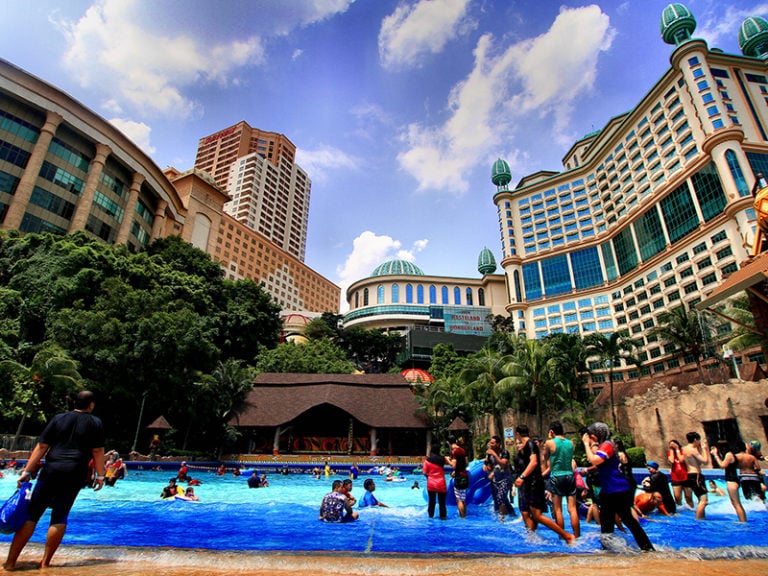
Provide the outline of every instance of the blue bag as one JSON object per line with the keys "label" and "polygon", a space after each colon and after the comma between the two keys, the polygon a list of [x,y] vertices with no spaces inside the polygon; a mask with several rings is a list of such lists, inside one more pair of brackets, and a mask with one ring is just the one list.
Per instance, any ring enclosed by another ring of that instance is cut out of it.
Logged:
{"label": "blue bag", "polygon": [[8,534],[16,532],[28,519],[28,507],[32,492],[32,482],[23,482],[18,490],[4,503],[0,509],[0,532]]}

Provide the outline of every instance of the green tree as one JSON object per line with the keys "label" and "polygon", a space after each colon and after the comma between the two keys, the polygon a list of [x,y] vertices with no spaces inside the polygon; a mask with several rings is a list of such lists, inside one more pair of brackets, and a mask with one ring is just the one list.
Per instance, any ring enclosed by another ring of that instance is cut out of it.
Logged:
{"label": "green tree", "polygon": [[509,336],[517,340],[516,350],[512,355],[512,361],[506,368],[513,393],[517,396],[519,404],[523,405],[527,402],[533,402],[533,410],[538,426],[538,431],[542,433],[542,404],[553,408],[554,389],[557,364],[548,341]]}
{"label": "green tree", "polygon": [[722,313],[736,324],[736,328],[732,332],[726,345],[735,351],[740,351],[755,347],[764,345],[768,335],[762,333],[756,325],[755,318],[750,306],[749,298],[746,293],[742,292],[737,296],[729,300],[723,308]]}
{"label": "green tree", "polygon": [[355,372],[355,366],[347,358],[343,350],[328,338],[315,340],[310,340],[302,344],[296,344],[292,342],[286,342],[269,351],[265,349],[259,354],[256,366],[257,372],[300,373],[341,374],[349,374]]}
{"label": "green tree", "polygon": [[604,366],[608,368],[609,382],[610,402],[613,426],[613,431],[618,432],[618,424],[615,406],[614,389],[614,370],[616,366],[621,366],[622,362],[639,366],[642,362],[634,354],[638,344],[630,338],[627,331],[618,331],[607,336],[601,333],[592,333],[584,338],[584,342],[588,356],[597,356]]}
{"label": "green tree", "polygon": [[585,398],[584,386],[585,380],[584,375],[587,371],[587,352],[583,339],[580,334],[557,333],[549,335],[544,339],[547,343],[552,357],[552,373],[556,382],[555,389],[561,393],[558,398],[561,404],[566,404],[572,410],[575,402],[583,402]]}
{"label": "green tree", "polygon": [[701,383],[705,382],[702,361],[708,348],[712,347],[712,337],[714,330],[711,319],[706,315],[690,309],[686,310],[685,306],[681,305],[673,310],[660,314],[658,320],[659,324],[651,330],[651,334],[657,336],[662,342],[673,347],[681,356],[690,355],[695,359]]}
{"label": "green tree", "polygon": [[256,373],[254,369],[243,365],[241,361],[234,359],[228,359],[218,363],[214,371],[210,374],[204,375],[196,384],[201,390],[201,397],[207,407],[206,412],[213,417],[214,421],[210,427],[219,437],[216,443],[219,448],[217,457],[220,457],[222,448],[226,445],[232,444],[237,438],[239,433],[236,428],[228,424],[229,419],[232,415],[234,407],[243,401],[247,393],[251,391]]}
{"label": "green tree", "polygon": [[403,337],[398,334],[390,334],[381,329],[367,329],[356,325],[343,331],[341,335],[341,346],[346,352],[349,359],[361,370],[368,373],[386,373],[394,366],[397,356],[402,349],[403,343]]}
{"label": "green tree", "polygon": [[13,398],[5,416],[15,416],[20,418],[10,449],[14,450],[27,418],[34,413],[40,422],[45,418],[42,408],[46,406],[58,411],[67,406],[67,399],[72,393],[81,390],[81,377],[77,369],[77,364],[61,349],[53,343],[47,343],[34,357],[29,367],[17,361],[7,359],[0,361],[0,370],[13,384]]}
{"label": "green tree", "polygon": [[326,321],[320,318],[313,319],[305,325],[302,331],[302,335],[307,339],[314,340],[326,338],[328,339],[335,340],[337,336],[337,331],[331,328]]}
{"label": "green tree", "polygon": [[463,368],[466,360],[456,352],[452,344],[440,343],[435,345],[433,349],[429,373],[437,380],[454,377],[458,375]]}
{"label": "green tree", "polygon": [[491,349],[484,348],[477,353],[468,357],[466,363],[459,376],[459,380],[464,386],[466,400],[470,405],[474,406],[477,412],[490,414],[493,419],[493,427],[496,434],[503,438],[504,429],[502,416],[505,411],[510,408],[513,394],[516,390],[517,380],[511,376],[512,357],[503,355]]}

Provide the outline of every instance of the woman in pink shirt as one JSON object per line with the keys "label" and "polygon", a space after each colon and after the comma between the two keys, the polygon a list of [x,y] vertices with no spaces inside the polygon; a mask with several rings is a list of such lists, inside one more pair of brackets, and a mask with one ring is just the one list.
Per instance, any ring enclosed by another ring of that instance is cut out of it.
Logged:
{"label": "woman in pink shirt", "polygon": [[423,465],[423,474],[427,476],[428,508],[428,514],[430,518],[434,517],[436,499],[438,503],[440,519],[443,520],[447,519],[446,495],[447,491],[447,487],[444,468],[445,462],[445,457],[433,451],[427,458]]}

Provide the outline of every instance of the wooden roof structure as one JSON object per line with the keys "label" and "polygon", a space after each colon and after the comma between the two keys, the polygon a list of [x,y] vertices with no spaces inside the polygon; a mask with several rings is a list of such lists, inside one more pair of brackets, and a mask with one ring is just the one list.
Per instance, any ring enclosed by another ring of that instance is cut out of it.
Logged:
{"label": "wooden roof structure", "polygon": [[161,415],[145,428],[152,430],[154,429],[157,430],[168,430],[173,428],[166,419]]}
{"label": "wooden roof structure", "polygon": [[274,427],[289,423],[311,408],[325,404],[337,407],[364,424],[376,428],[424,429],[431,427],[426,421],[417,415],[418,403],[409,383],[401,374],[324,374],[262,373],[255,379],[253,389],[249,392],[241,405],[236,408],[228,424],[238,427]]}

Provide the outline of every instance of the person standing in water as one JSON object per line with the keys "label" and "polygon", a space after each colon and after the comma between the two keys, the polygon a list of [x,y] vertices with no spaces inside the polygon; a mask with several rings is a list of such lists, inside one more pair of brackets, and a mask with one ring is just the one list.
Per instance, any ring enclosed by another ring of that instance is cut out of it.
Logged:
{"label": "person standing in water", "polygon": [[555,520],[560,527],[564,529],[564,520],[562,506],[563,498],[566,498],[568,512],[573,535],[578,538],[580,534],[580,524],[576,499],[577,489],[573,466],[573,442],[565,437],[562,422],[554,421],[549,425],[548,439],[544,445],[545,453],[542,459],[549,461],[550,475],[550,484]]}
{"label": "person standing in water", "polygon": [[104,485],[105,465],[104,452],[105,436],[101,420],[91,414],[95,406],[93,392],[82,391],[77,394],[73,411],[60,414],[53,417],[43,431],[18,480],[18,485],[28,480],[42,468],[33,490],[29,504],[29,518],[15,534],[8,551],[8,556],[3,566],[6,571],[14,571],[18,557],[31,537],[42,514],[48,507],[52,509],[43,557],[40,568],[48,567],[66,532],[68,516],[78,494],[89,480],[89,462],[92,457],[94,464],[94,490],[100,490]]}
{"label": "person standing in water", "polygon": [[[601,422],[597,422],[590,425],[582,437],[587,461],[592,465],[596,467],[601,487],[599,500],[601,535],[614,534],[617,515],[633,535],[638,546],[644,551],[653,551],[654,547],[639,522],[632,513],[633,495],[630,490],[630,486],[624,475],[620,470],[620,464],[615,445],[610,439],[611,434],[607,425]],[[604,548],[609,544],[606,538],[602,541]]]}

